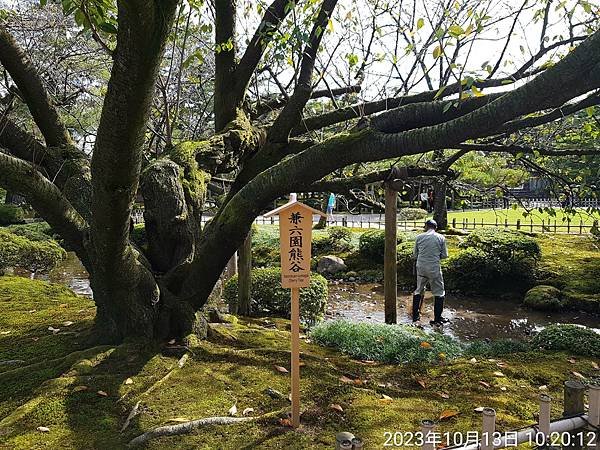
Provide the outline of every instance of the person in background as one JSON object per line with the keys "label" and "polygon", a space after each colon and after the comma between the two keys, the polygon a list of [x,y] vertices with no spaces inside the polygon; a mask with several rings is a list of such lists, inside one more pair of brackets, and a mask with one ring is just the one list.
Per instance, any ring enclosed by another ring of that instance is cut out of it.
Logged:
{"label": "person in background", "polygon": [[445,237],[436,232],[437,228],[437,224],[434,220],[430,219],[425,222],[425,232],[418,235],[416,239],[413,254],[413,258],[416,262],[416,268],[417,286],[413,296],[412,318],[413,322],[417,322],[420,318],[420,311],[424,296],[426,285],[429,282],[434,299],[434,318],[430,323],[436,326],[449,321],[442,317],[444,305],[445,293],[443,277],[441,267],[441,260],[448,257],[446,242]]}
{"label": "person in background", "polygon": [[428,210],[428,196],[427,192],[423,191],[420,195],[420,201],[421,209]]}
{"label": "person in background", "polygon": [[327,210],[327,220],[332,222],[334,221],[333,212],[336,202],[335,194],[334,193],[330,193],[330,195],[328,199]]}

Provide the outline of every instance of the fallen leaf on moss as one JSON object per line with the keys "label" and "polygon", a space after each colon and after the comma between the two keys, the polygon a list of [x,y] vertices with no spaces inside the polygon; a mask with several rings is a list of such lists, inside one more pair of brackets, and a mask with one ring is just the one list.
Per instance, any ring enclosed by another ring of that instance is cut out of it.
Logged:
{"label": "fallen leaf on moss", "polygon": [[439,394],[440,396],[441,397],[445,399],[449,399],[450,397],[448,393],[444,392],[443,392]]}
{"label": "fallen leaf on moss", "polygon": [[233,416],[237,415],[237,407],[235,402],[228,411],[228,415]]}
{"label": "fallen leaf on moss", "polygon": [[480,413],[483,412],[484,408],[485,407],[477,407],[476,409],[475,407],[473,411],[476,412]]}
{"label": "fallen leaf on moss", "polygon": [[443,420],[451,418],[456,416],[460,413],[458,412],[460,411],[452,409],[443,410],[439,417],[439,420]]}
{"label": "fallen leaf on moss", "polygon": [[347,384],[353,384],[353,380],[343,375],[339,378],[339,382],[340,381]]}
{"label": "fallen leaf on moss", "polygon": [[279,421],[280,425],[283,426],[288,427],[292,427],[292,423],[290,419],[286,418],[280,418]]}
{"label": "fallen leaf on moss", "polygon": [[428,348],[427,349],[432,347],[430,343],[426,341],[424,341],[420,343],[420,347],[424,348]]}
{"label": "fallen leaf on moss", "polygon": [[393,400],[393,398],[385,394],[382,394],[382,400],[391,401]]}
{"label": "fallen leaf on moss", "polygon": [[84,385],[78,385],[80,386],[76,386],[73,388],[73,392],[80,392],[88,390],[88,387]]}
{"label": "fallen leaf on moss", "polygon": [[477,359],[475,358],[471,358],[469,361],[469,362],[474,364],[477,363]]}
{"label": "fallen leaf on moss", "polygon": [[488,383],[484,381],[481,381],[480,379],[479,384],[486,388],[490,388],[491,385]]}
{"label": "fallen leaf on moss", "polygon": [[576,364],[577,361],[573,358],[568,358],[567,361],[572,364]]}
{"label": "fallen leaf on moss", "polygon": [[493,375],[497,377],[505,377],[505,373],[504,375],[501,371],[497,371],[493,372]]}
{"label": "fallen leaf on moss", "polygon": [[124,383],[125,385],[129,385],[133,384],[133,380],[131,378],[127,378]]}
{"label": "fallen leaf on moss", "polygon": [[283,373],[289,373],[289,371],[284,367],[276,365],[274,365],[274,367],[278,372]]}
{"label": "fallen leaf on moss", "polygon": [[105,392],[106,391],[101,390],[97,391],[97,393],[98,395],[103,397],[107,397],[109,395]]}
{"label": "fallen leaf on moss", "polygon": [[244,416],[249,414],[253,412],[254,412],[254,408],[248,407],[243,410],[242,415],[244,415]]}
{"label": "fallen leaf on moss", "polygon": [[537,389],[542,390],[546,390],[548,389],[547,386],[548,385],[542,385]]}
{"label": "fallen leaf on moss", "polygon": [[332,404],[329,405],[329,408],[333,410],[340,411],[338,412],[342,412],[344,411],[341,405],[332,403]]}
{"label": "fallen leaf on moss", "polygon": [[74,322],[72,321],[65,321],[64,323],[63,321],[63,326],[67,327],[73,325]]}
{"label": "fallen leaf on moss", "polygon": [[37,428],[38,431],[46,433],[50,431],[50,429],[48,427],[40,426],[38,427]]}
{"label": "fallen leaf on moss", "polygon": [[584,375],[576,371],[571,371],[572,374],[576,377],[582,380],[584,380],[587,378]]}
{"label": "fallen leaf on moss", "polygon": [[425,381],[419,378],[417,378],[415,379],[418,384],[424,389],[426,388],[426,384]]}
{"label": "fallen leaf on moss", "polygon": [[600,366],[594,361],[591,362],[592,367],[596,370],[600,370]]}

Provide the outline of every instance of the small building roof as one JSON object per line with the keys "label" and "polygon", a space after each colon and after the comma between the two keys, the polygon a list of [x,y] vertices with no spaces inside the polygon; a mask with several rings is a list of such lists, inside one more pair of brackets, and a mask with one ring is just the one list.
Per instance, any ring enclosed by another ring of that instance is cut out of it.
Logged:
{"label": "small building roof", "polygon": [[271,217],[280,214],[285,211],[295,206],[299,206],[315,215],[326,217],[326,214],[316,209],[302,203],[296,200],[296,195],[291,193],[289,202],[263,215],[263,217]]}

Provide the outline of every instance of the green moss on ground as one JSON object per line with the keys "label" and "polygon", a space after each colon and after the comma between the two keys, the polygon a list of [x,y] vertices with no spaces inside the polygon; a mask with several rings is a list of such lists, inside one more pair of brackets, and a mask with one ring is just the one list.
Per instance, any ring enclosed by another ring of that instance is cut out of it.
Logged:
{"label": "green moss on ground", "polygon": [[582,235],[567,236],[563,235],[540,235],[538,241],[542,250],[542,258],[540,262],[540,267],[545,274],[546,279],[540,281],[540,283],[554,286],[561,289],[566,308],[581,309],[591,312],[600,313],[600,253],[597,241],[590,236]]}
{"label": "green moss on ground", "polygon": [[[7,448],[123,448],[134,436],[176,418],[192,419],[225,414],[235,401],[239,412],[250,406],[256,415],[276,411],[276,416],[238,425],[206,427],[184,436],[161,438],[150,442],[149,448],[287,448],[292,449],[333,448],[335,434],[345,429],[363,437],[368,448],[380,448],[384,441],[384,432],[417,430],[421,418],[438,418],[444,409],[459,410],[458,416],[439,423],[439,431],[465,431],[479,428],[480,418],[473,408],[482,405],[497,408],[499,429],[514,428],[531,422],[536,409],[539,386],[546,385],[551,395],[559,399],[563,380],[574,370],[588,377],[598,375],[590,359],[578,357],[573,365],[565,353],[525,353],[508,356],[501,361],[484,359],[475,363],[463,359],[434,365],[388,365],[353,360],[302,339],[302,394],[303,426],[297,434],[278,422],[288,408],[289,374],[277,371],[275,366],[289,367],[289,323],[281,319],[251,319],[211,325],[211,338],[194,347],[186,364],[178,370],[176,357],[163,356],[157,346],[143,342],[127,342],[117,347],[84,348],[83,339],[90,326],[94,311],[89,300],[73,295],[65,288],[40,281],[3,277],[0,281],[0,331],[10,333],[2,335],[0,360],[20,358],[27,362],[18,366],[3,367],[0,376],[0,440]],[[139,400],[142,412],[122,434],[120,429],[132,408]],[[273,398],[264,392],[269,388],[282,392],[282,398]],[[47,331],[48,325],[62,329],[57,335]],[[339,404],[344,412],[331,409],[329,404]],[[342,377],[361,381],[354,384],[344,382]],[[67,321],[76,322],[66,328],[59,325]],[[49,428],[49,432],[37,431],[40,426]],[[493,375],[500,369],[505,377]],[[63,334],[66,329],[80,334]],[[147,393],[162,378],[162,383]],[[560,414],[556,403],[555,416]]]}

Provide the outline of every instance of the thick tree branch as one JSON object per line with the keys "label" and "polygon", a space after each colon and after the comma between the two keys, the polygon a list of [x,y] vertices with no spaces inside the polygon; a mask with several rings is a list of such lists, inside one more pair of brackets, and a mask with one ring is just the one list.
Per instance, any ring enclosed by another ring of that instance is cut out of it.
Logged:
{"label": "thick tree branch", "polygon": [[[253,117],[259,117],[273,111],[284,107],[287,103],[289,99],[280,96],[262,102],[256,105],[253,112]],[[312,92],[310,99],[314,99],[327,97],[332,99],[339,96],[351,93],[358,93],[362,90],[360,85],[354,85],[352,86],[342,87],[329,90],[329,89],[316,90]]]}
{"label": "thick tree branch", "polygon": [[[349,120],[370,115],[404,105],[414,103],[427,102],[459,93],[464,87],[457,81],[437,90],[430,90],[419,93],[358,104],[338,109],[324,114],[303,119],[302,123],[291,131],[291,135],[296,136]],[[556,48],[584,40],[586,36],[578,36],[571,39],[567,39],[553,43],[541,50],[517,70],[510,75],[505,77],[475,81],[472,85],[480,89],[506,86],[515,82],[538,74],[547,69],[537,68],[529,70],[544,54]]]}
{"label": "thick tree branch", "polygon": [[313,90],[312,83],[312,76],[316,60],[316,56],[322,39],[325,33],[326,28],[338,0],[323,0],[319,13],[315,21],[307,44],[304,49],[298,79],[294,92],[272,126],[268,136],[268,141],[276,143],[286,143],[289,137],[290,130],[299,123],[302,115],[302,111],[307,102],[310,98]]}
{"label": "thick tree branch", "polygon": [[600,156],[600,148],[564,148],[566,149],[535,147],[525,146],[513,144],[504,145],[496,144],[460,144],[452,147],[468,152],[473,151],[477,151],[497,153],[507,153],[513,155],[526,154],[561,157],[562,156],[585,156],[592,155]]}
{"label": "thick tree branch", "polygon": [[[501,124],[532,112],[559,106],[566,102],[600,86],[600,31],[585,41],[555,65],[539,75],[533,80],[490,103],[468,114],[441,124],[418,128],[398,133],[387,134],[367,128],[348,134],[338,135],[293,156],[262,172],[233,196],[227,204],[207,226],[197,247],[198,251],[186,278],[176,280],[180,295],[198,307],[208,295],[213,283],[250,228],[252,222],[266,204],[281,195],[303,189],[337,169],[353,163],[379,160],[444,148],[450,148],[468,140],[493,134]],[[197,283],[201,273],[204,283]],[[548,91],[555,94],[549,97]]]}
{"label": "thick tree branch", "polygon": [[87,254],[84,248],[84,237],[87,226],[84,220],[58,188],[40,173],[33,165],[0,151],[0,184],[5,188],[24,196],[29,202],[63,238],[69,247],[73,249],[89,269]]}
{"label": "thick tree branch", "polygon": [[215,131],[221,131],[235,117],[237,108],[241,105],[242,98],[238,98],[235,87],[236,83],[236,52],[237,48],[236,35],[236,17],[237,9],[235,0],[215,0],[214,4],[215,10],[215,80],[214,97]]}
{"label": "thick tree branch", "polygon": [[242,101],[251,78],[255,71],[263,55],[264,51],[278,29],[282,21],[292,10],[295,6],[295,3],[289,0],[274,0],[265,12],[254,34],[237,66],[235,76],[236,87],[235,89],[239,104]]}
{"label": "thick tree branch", "polygon": [[53,147],[68,146],[71,142],[70,136],[42,82],[37,71],[29,59],[4,26],[0,24],[0,62],[6,69],[17,86],[22,97],[30,111],[35,122],[39,128],[48,146]]}

